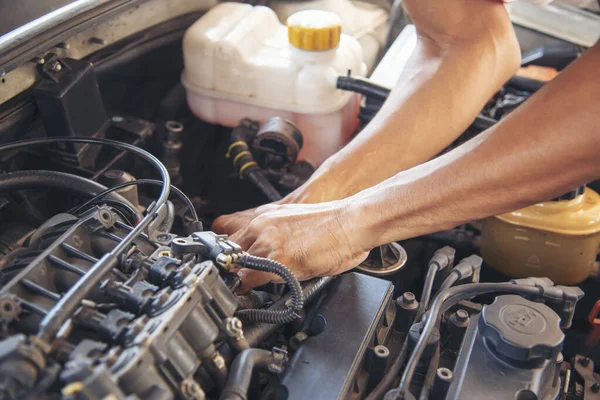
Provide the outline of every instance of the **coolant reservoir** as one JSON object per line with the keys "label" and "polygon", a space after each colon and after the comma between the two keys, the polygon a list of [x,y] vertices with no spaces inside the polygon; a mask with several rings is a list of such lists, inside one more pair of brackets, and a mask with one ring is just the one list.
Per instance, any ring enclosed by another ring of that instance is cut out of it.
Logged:
{"label": "coolant reservoir", "polygon": [[223,3],[213,8],[189,28],[184,37],[183,46],[185,69],[181,79],[187,91],[188,104],[196,116],[207,122],[233,127],[243,118],[249,118],[263,122],[274,117],[290,120],[300,129],[304,137],[304,146],[298,158],[317,166],[347,142],[357,126],[358,98],[353,94],[336,89],[336,78],[351,71],[353,75],[365,76],[366,70],[360,45],[354,38],[341,33],[341,20],[331,12],[313,10],[301,11],[289,17],[287,28],[280,23],[275,13],[269,8],[238,3]]}
{"label": "coolant reservoir", "polygon": [[481,251],[484,259],[490,266],[511,277],[548,277],[556,283],[570,285],[579,283],[591,274],[600,244],[600,196],[588,187],[584,192],[573,199],[540,203],[521,210],[485,219],[482,236]]}

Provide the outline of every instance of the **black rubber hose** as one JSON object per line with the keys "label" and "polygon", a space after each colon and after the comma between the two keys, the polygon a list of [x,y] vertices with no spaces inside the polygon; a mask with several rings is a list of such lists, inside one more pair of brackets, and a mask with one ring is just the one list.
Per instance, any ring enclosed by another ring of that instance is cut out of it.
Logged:
{"label": "black rubber hose", "polygon": [[365,96],[374,98],[385,101],[390,93],[390,89],[382,86],[363,78],[348,76],[339,76],[337,80],[336,87],[342,90],[349,91],[361,94]]}
{"label": "black rubber hose", "polygon": [[230,370],[229,376],[220,396],[220,400],[247,400],[248,391],[253,373],[257,369],[265,371],[268,370],[269,365],[275,361],[272,352],[261,349],[252,348],[242,351],[235,359]]}
{"label": "black rubber hose", "polygon": [[441,285],[439,289],[438,288],[438,292],[442,292],[448,289],[454,285],[459,279],[460,275],[456,270],[452,270],[451,272]]}
{"label": "black rubber hose", "polygon": [[236,316],[246,322],[253,322],[273,324],[285,324],[293,321],[299,317],[299,312],[304,308],[304,298],[301,285],[291,270],[276,261],[245,254],[240,261],[240,265],[245,268],[276,274],[284,280],[290,289],[290,305],[284,310],[268,310],[255,309],[241,310],[236,312]]}
{"label": "black rubber hose", "polygon": [[[43,189],[56,189],[76,194],[83,197],[92,197],[106,190],[105,186],[86,178],[71,174],[53,171],[39,170],[29,170],[27,171],[18,171],[0,175],[0,194],[6,194],[20,190]],[[125,204],[128,209],[135,210],[135,216],[138,221],[144,216],[126,199],[118,193],[110,193],[109,199]]]}
{"label": "black rubber hose", "polygon": [[106,139],[74,137],[56,137],[52,138],[39,138],[14,142],[0,146],[0,152],[25,149],[32,146],[62,143],[82,143],[106,146],[128,151],[142,158],[152,165],[160,174],[163,181],[163,187],[153,207],[125,237],[108,253],[98,260],[84,276],[62,296],[55,306],[46,315],[40,324],[37,337],[48,342],[52,340],[58,332],[60,328],[91,290],[118,264],[120,256],[129,249],[134,240],[148,227],[157,216],[157,212],[168,200],[170,192],[170,179],[169,172],[163,164],[152,154],[140,148],[130,144]]}
{"label": "black rubber hose", "polygon": [[[95,202],[99,199],[123,188],[136,185],[141,186],[146,185],[162,187],[163,183],[161,181],[150,179],[139,179],[133,181],[121,183],[99,193],[85,203],[77,207],[74,212],[76,212]],[[186,205],[189,211],[191,216],[194,221],[200,221],[192,201],[182,191],[171,184],[171,191],[177,195]]]}
{"label": "black rubber hose", "polygon": [[482,294],[492,293],[496,292],[501,293],[512,293],[527,297],[532,296],[540,296],[542,288],[537,287],[527,286],[508,283],[474,283],[451,288],[438,294],[433,302],[430,312],[418,341],[408,361],[399,386],[400,396],[407,393],[418,364],[434,329],[438,323],[440,316],[446,309],[459,302]]}
{"label": "black rubber hose", "polygon": [[253,165],[248,168],[242,176],[247,179],[255,185],[266,197],[270,202],[274,202],[282,199],[281,195],[278,191],[265,176],[262,172],[258,166]]}
{"label": "black rubber hose", "polygon": [[433,288],[433,286],[437,272],[440,270],[440,265],[436,262],[432,262],[429,266],[424,285],[418,309],[415,315],[414,321],[419,323],[421,317],[428,308]]}
{"label": "black rubber hose", "polygon": [[268,200],[272,202],[280,200],[282,196],[266,177],[256,162],[248,144],[257,134],[259,127],[258,122],[248,119],[244,119],[231,131],[231,144],[228,149],[226,156],[232,159],[234,167],[239,173],[241,178],[249,180],[252,183],[265,195]]}
{"label": "black rubber hose", "polygon": [[[254,347],[261,343],[269,336],[275,332],[282,324],[277,324],[257,323],[244,328],[244,334],[250,345],[250,347]],[[334,277],[323,277],[321,278],[317,278],[305,283],[302,289],[305,304],[307,304],[311,301],[327,287],[327,285],[335,279]],[[286,304],[291,299],[291,293],[287,293],[286,295],[277,300],[274,304],[270,306],[268,310],[275,311],[285,310]]]}

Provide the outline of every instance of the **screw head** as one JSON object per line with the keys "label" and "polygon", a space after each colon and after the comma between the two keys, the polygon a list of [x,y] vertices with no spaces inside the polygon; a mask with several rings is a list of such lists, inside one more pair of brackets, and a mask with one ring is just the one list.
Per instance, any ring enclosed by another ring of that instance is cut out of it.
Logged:
{"label": "screw head", "polygon": [[405,292],[404,294],[403,292],[401,299],[404,304],[412,304],[416,301],[416,297],[415,296],[412,292]]}
{"label": "screw head", "polygon": [[590,388],[592,392],[597,393],[600,391],[600,384],[596,382],[597,383],[592,384],[592,386]]}
{"label": "screw head", "polygon": [[53,61],[50,67],[50,69],[54,72],[58,72],[62,70],[62,66],[59,61]]}
{"label": "screw head", "polygon": [[459,322],[467,322],[469,318],[469,316],[468,312],[462,309],[460,309],[456,311],[456,320]]}

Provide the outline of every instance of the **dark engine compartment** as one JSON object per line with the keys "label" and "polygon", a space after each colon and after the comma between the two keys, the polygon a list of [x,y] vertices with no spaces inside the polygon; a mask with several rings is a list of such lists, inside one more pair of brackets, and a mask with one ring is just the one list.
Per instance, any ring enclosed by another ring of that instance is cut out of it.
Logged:
{"label": "dark engine compartment", "polygon": [[[157,26],[97,52],[83,60],[62,59],[50,53],[38,68],[40,80],[35,87],[3,105],[0,111],[0,144],[38,138],[41,142],[8,150],[0,145],[0,397],[7,399],[338,399],[413,398],[426,399],[600,399],[600,379],[593,370],[599,354],[590,334],[597,281],[591,278],[578,287],[560,286],[545,278],[511,279],[487,268],[477,248],[477,223],[373,250],[365,264],[347,274],[299,283],[288,278],[287,285],[270,284],[246,294],[236,295],[240,280],[230,269],[241,262],[285,274],[285,269],[268,260],[252,260],[235,244],[207,230],[216,217],[276,200],[305,182],[314,168],[296,160],[303,136],[279,119],[262,126],[248,119],[232,130],[197,120],[187,108],[184,89],[179,82],[182,66],[181,39],[185,30],[201,14],[190,14]],[[532,94],[521,81],[509,83],[459,142],[486,128]],[[156,206],[164,192],[159,175],[124,147],[116,149],[104,140],[114,140],[142,148],[162,161],[173,185],[183,192]],[[48,137],[85,137],[98,142],[43,142]],[[147,213],[154,216],[139,234],[130,237]],[[243,166],[256,159],[255,168],[242,171]],[[246,147],[231,147],[241,140]]]}

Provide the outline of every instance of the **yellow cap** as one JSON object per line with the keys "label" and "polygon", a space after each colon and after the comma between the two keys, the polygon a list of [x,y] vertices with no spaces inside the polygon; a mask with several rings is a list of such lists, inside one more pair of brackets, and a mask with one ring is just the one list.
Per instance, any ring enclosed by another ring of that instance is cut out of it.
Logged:
{"label": "yellow cap", "polygon": [[297,48],[304,50],[315,51],[320,51],[334,49],[339,43],[341,35],[342,25],[341,19],[335,14],[331,12],[318,10],[306,10],[295,13],[289,17],[287,21],[288,31],[288,39],[291,44]]}

